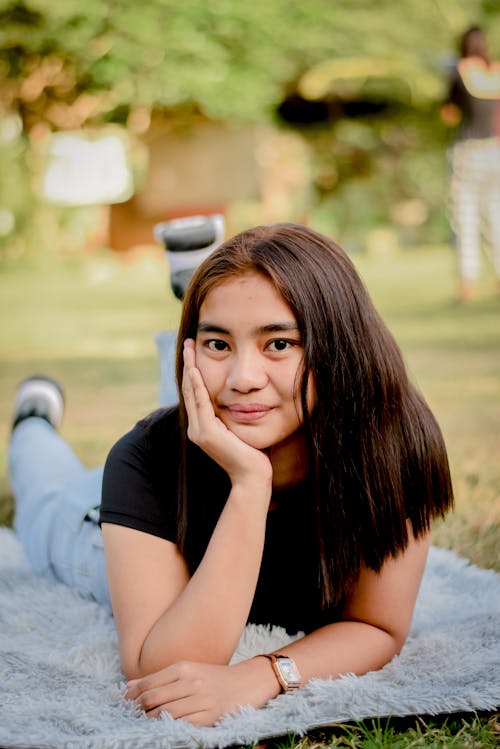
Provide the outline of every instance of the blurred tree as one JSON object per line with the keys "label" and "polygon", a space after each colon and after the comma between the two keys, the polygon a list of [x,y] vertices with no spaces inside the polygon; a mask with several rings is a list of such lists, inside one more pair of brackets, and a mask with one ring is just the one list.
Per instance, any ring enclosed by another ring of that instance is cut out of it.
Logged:
{"label": "blurred tree", "polygon": [[[485,23],[495,52],[500,34],[500,5],[496,0],[370,0],[146,0],[0,0],[0,114],[20,117],[23,135],[35,141],[50,132],[117,121],[139,135],[148,129],[152,110],[163,110],[181,125],[200,115],[212,119],[255,122],[277,118],[305,132],[317,157],[316,189],[330,222],[324,229],[340,230],[357,223],[359,227],[401,219],[410,230],[421,221],[431,222],[442,212],[444,180],[438,175],[447,139],[436,114],[446,86],[446,69],[453,58],[457,36],[471,23]],[[426,206],[403,202],[422,199]]]}
{"label": "blurred tree", "polygon": [[495,0],[378,0],[376,5],[365,0],[205,0],[148,0],[144,3],[125,0],[0,0],[0,71],[3,80],[0,93],[4,108],[20,112],[27,129],[44,120],[53,128],[74,128],[95,120],[131,121],[146,122],[141,114],[153,107],[194,106],[211,118],[257,120],[270,115],[283,94],[284,87],[301,78],[302,94],[317,99],[334,90],[350,98],[357,94],[423,103],[440,95],[440,59],[464,25],[489,13],[495,16]]}

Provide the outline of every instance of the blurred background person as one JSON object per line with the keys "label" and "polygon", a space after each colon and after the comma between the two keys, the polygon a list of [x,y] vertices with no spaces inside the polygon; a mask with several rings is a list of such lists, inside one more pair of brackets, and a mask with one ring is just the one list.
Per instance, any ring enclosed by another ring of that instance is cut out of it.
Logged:
{"label": "blurred background person", "polygon": [[485,34],[479,26],[472,26],[462,36],[460,42],[460,56],[453,69],[447,101],[442,110],[443,121],[448,125],[457,127],[456,138],[451,154],[451,200],[452,224],[456,237],[459,277],[459,297],[462,302],[468,301],[472,296],[474,285],[480,273],[482,241],[491,254],[498,285],[500,290],[500,63],[492,62]]}

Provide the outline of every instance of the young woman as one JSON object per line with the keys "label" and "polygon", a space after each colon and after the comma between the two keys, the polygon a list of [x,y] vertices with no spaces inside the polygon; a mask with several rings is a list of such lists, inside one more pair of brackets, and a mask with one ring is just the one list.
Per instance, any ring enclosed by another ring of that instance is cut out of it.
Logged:
{"label": "young woman", "polygon": [[[261,706],[281,692],[298,687],[315,677],[334,677],[349,672],[360,674],[382,667],[400,650],[406,639],[427,555],[431,521],[452,506],[452,488],[442,435],[427,405],[409,381],[399,349],[375,309],[351,261],[333,241],[302,226],[282,224],[251,229],[226,242],[200,266],[187,290],[179,333],[177,376],[181,392],[179,408],[159,410],[139,423],[111,449],[104,473],[100,514],[110,596],[119,639],[123,670],[129,680],[127,695],[153,717],[163,712],[205,726],[241,705]],[[282,625],[290,634],[302,631],[306,635],[275,654],[263,654],[233,666],[228,664],[247,622]],[[94,535],[65,544],[65,553],[76,555],[75,548],[92,546],[89,571],[87,589],[101,601],[105,596],[97,526],[82,519],[92,517],[88,486],[76,493],[88,496],[77,533]],[[44,418],[43,409],[26,408],[26,396],[18,398],[18,424],[13,432],[14,454],[36,426],[57,441],[61,439]],[[62,578],[68,563],[54,565],[53,556],[47,566]],[[100,483],[99,472],[86,483]]]}
{"label": "young woman", "polygon": [[442,110],[442,119],[447,126],[456,126],[455,141],[450,152],[451,174],[451,223],[456,235],[456,241],[459,277],[459,300],[467,303],[473,295],[475,286],[480,276],[482,248],[483,242],[489,249],[495,275],[500,289],[500,63],[491,61],[486,35],[480,27],[472,26],[461,36],[459,58],[451,74],[447,101]]}

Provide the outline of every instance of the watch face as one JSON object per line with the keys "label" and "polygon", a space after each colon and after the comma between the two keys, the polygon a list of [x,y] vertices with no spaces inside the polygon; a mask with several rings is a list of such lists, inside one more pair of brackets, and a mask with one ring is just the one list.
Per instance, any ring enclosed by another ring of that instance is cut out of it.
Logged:
{"label": "watch face", "polygon": [[296,665],[294,661],[288,658],[281,657],[277,659],[278,665],[284,679],[288,685],[300,684],[301,678],[298,670]]}

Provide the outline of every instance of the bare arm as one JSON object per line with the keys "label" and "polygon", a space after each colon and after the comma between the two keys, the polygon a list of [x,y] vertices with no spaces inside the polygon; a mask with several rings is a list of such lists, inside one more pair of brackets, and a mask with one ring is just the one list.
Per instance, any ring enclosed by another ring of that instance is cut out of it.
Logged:
{"label": "bare arm", "polygon": [[429,545],[429,537],[417,540],[412,539],[405,552],[386,561],[379,573],[369,570],[363,571],[343,611],[341,621],[324,627],[282,650],[296,660],[304,680],[314,677],[336,676],[349,672],[360,674],[380,668],[401,650],[408,634],[416,598],[425,566]]}
{"label": "bare arm", "polygon": [[[242,442],[216,418],[201,377],[194,365],[194,352],[188,344],[183,390],[189,417],[189,437],[224,468],[231,479],[232,489],[199,567],[191,578],[181,554],[173,543],[137,531],[103,524],[110,590],[117,625],[123,668],[131,681],[127,695],[155,717],[163,710],[197,724],[210,725],[224,713],[242,704],[261,705],[280,691],[268,659],[254,658],[234,666],[227,666],[246,622],[255,591],[261,560],[272,479],[271,465],[266,455]],[[304,681],[348,672],[361,673],[383,666],[399,651],[406,638],[428,550],[428,540],[411,540],[405,552],[386,562],[379,573],[363,570],[346,604],[341,621],[322,628],[281,650],[296,660]]]}
{"label": "bare arm", "polygon": [[189,436],[224,468],[231,478],[232,488],[201,563],[191,579],[183,557],[173,543],[129,528],[103,523],[103,531],[109,587],[119,639],[122,665],[127,678],[142,676],[184,659],[219,664],[228,664],[244,628],[255,592],[263,549],[267,512],[271,495],[272,467],[266,455],[242,442],[216,418],[200,374],[194,365],[194,346],[187,344],[183,392],[189,419]]}
{"label": "bare arm", "polygon": [[[429,541],[428,537],[418,540],[412,539],[405,552],[386,562],[379,574],[367,569],[362,573],[345,607],[341,621],[328,625],[281,649],[280,653],[287,654],[297,662],[304,684],[312,678],[337,677],[346,673],[362,674],[382,667],[400,650],[406,639],[428,551]],[[259,707],[279,693],[280,689],[268,658],[256,657],[233,666],[226,666],[181,662],[130,684],[128,695],[153,717],[165,709],[174,717],[181,717],[200,725],[211,725],[223,714],[247,703]]]}
{"label": "bare arm", "polygon": [[202,561],[191,579],[184,560],[173,543],[142,532],[119,526],[103,524],[109,586],[118,635],[123,670],[129,679],[150,673],[176,661],[184,659],[215,663],[228,663],[245,626],[257,583],[265,532],[265,510],[249,514],[242,505],[253,498],[236,493],[227,502]]}

